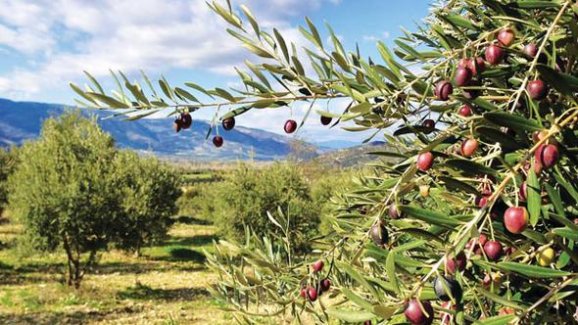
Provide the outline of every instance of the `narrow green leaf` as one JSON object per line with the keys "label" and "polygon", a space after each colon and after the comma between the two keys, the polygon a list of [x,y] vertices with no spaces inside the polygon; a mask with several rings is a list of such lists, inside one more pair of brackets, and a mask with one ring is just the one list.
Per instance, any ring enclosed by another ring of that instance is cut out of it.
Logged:
{"label": "narrow green leaf", "polygon": [[541,193],[540,184],[536,175],[533,168],[530,169],[527,181],[528,209],[530,216],[530,223],[534,226],[538,223],[540,214],[541,202]]}
{"label": "narrow green leaf", "polygon": [[220,120],[223,120],[228,118],[237,116],[242,114],[250,110],[251,110],[252,107],[250,106],[246,106],[242,107],[239,107],[235,109],[230,111],[221,117]]}
{"label": "narrow green leaf", "polygon": [[502,315],[500,316],[494,316],[480,321],[476,321],[474,324],[479,325],[506,325],[511,324],[512,321],[517,318],[515,315]]}
{"label": "narrow green leaf", "polygon": [[326,311],[327,314],[335,318],[346,322],[353,323],[361,323],[368,320],[375,318],[375,315],[372,313],[364,311],[358,311],[346,309],[329,308]]}
{"label": "narrow green leaf", "polygon": [[370,312],[372,312],[375,306],[371,303],[362,298],[349,289],[345,288],[344,287],[341,291],[347,298],[350,301],[354,303],[360,307]]}
{"label": "narrow green leaf", "polygon": [[490,175],[494,175],[497,173],[494,169],[487,167],[483,165],[470,160],[460,159],[448,159],[444,165],[456,170],[460,171],[468,175],[483,175],[485,174]]}
{"label": "narrow green leaf", "polygon": [[111,97],[97,93],[91,92],[86,92],[86,95],[89,96],[95,100],[102,103],[107,105],[111,108],[130,108],[130,106]]}
{"label": "narrow green leaf", "polygon": [[311,32],[311,34],[317,45],[318,46],[321,48],[323,48],[323,43],[321,39],[320,35],[317,29],[311,20],[307,17],[306,16],[306,21]]}
{"label": "narrow green leaf", "polygon": [[215,88],[215,94],[231,102],[236,102],[236,99],[227,91],[221,88]]}
{"label": "narrow green leaf", "polygon": [[562,237],[569,239],[573,241],[577,241],[578,243],[578,231],[568,228],[556,228],[552,229],[552,232]]}
{"label": "narrow green leaf", "polygon": [[455,190],[459,190],[472,194],[479,196],[480,194],[478,190],[473,186],[461,181],[451,177],[447,176],[440,176],[439,179],[444,182],[446,187],[449,189]]}
{"label": "narrow green leaf", "polygon": [[480,293],[489,299],[501,305],[509,307],[520,310],[524,310],[528,307],[527,306],[521,305],[511,300],[485,290],[480,287],[479,287],[475,290]]}
{"label": "narrow green leaf", "polygon": [[564,205],[561,198],[559,190],[555,189],[549,183],[545,183],[545,187],[552,203],[556,211],[562,218],[566,218],[565,210],[564,209]]}
{"label": "narrow green leaf", "polygon": [[91,97],[88,95],[81,89],[76,85],[74,83],[70,83],[69,85],[73,91],[77,93],[78,95],[87,100],[93,104],[97,104],[95,100]]}
{"label": "narrow green leaf", "polygon": [[390,251],[390,252],[387,257],[385,266],[389,282],[391,283],[392,287],[396,294],[400,295],[401,293],[401,289],[400,289],[396,273],[395,260],[396,255],[395,251]]}
{"label": "narrow green leaf", "polygon": [[278,44],[287,62],[289,62],[289,54],[285,40],[276,28],[274,28],[273,31]]}
{"label": "narrow green leaf", "polygon": [[480,134],[483,141],[491,143],[499,143],[502,148],[505,152],[509,152],[518,150],[522,148],[523,146],[517,142],[515,138],[495,128],[483,126],[476,128],[476,133]]}
{"label": "narrow green leaf", "polygon": [[496,265],[501,269],[506,270],[533,278],[551,278],[562,277],[571,275],[571,273],[564,271],[533,265],[530,265],[512,262],[501,262]]}
{"label": "narrow green leaf", "polygon": [[432,211],[431,209],[424,209],[413,206],[400,206],[401,211],[409,216],[429,223],[447,227],[453,227],[462,224],[459,220],[452,218],[440,213]]}
{"label": "narrow green leaf", "polygon": [[377,292],[373,286],[360,274],[348,264],[340,262],[338,262],[337,267],[345,272],[370,292],[376,299],[380,298]]}
{"label": "narrow green leaf", "polygon": [[171,90],[167,82],[163,79],[159,79],[159,81],[158,82],[160,87],[163,92],[169,99],[174,100],[173,92]]}
{"label": "narrow green leaf", "polygon": [[495,124],[502,126],[510,127],[517,130],[538,131],[542,129],[542,128],[536,121],[523,116],[512,114],[505,112],[490,112],[483,115],[485,119]]}
{"label": "narrow green leaf", "polygon": [[91,82],[98,90],[100,94],[105,95],[105,93],[103,89],[96,79],[88,72],[87,71],[83,71],[84,73]]}
{"label": "narrow green leaf", "polygon": [[464,16],[457,14],[450,13],[442,17],[446,19],[456,26],[466,28],[472,30],[479,30],[479,27],[472,22],[472,20],[464,18]]}
{"label": "narrow green leaf", "polygon": [[256,19],[252,13],[246,6],[242,4],[240,7],[243,12],[249,21],[250,25],[251,24],[254,31],[257,36],[261,35],[260,34],[260,29]]}
{"label": "narrow green leaf", "polygon": [[174,90],[176,95],[182,98],[190,101],[199,103],[198,99],[190,93],[182,88],[176,87]]}
{"label": "narrow green leaf", "polygon": [[363,114],[368,113],[372,106],[369,102],[364,102],[350,108],[349,112],[350,111],[352,113],[359,113]]}

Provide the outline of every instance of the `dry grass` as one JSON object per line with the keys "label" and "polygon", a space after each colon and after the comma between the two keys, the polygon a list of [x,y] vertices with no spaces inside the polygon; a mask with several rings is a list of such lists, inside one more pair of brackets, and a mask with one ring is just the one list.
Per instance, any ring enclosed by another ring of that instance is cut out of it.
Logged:
{"label": "dry grass", "polygon": [[217,302],[210,297],[206,288],[217,279],[204,266],[203,249],[211,249],[215,231],[213,226],[176,224],[171,231],[168,239],[163,245],[145,249],[141,258],[115,251],[107,252],[102,255],[98,265],[92,273],[87,275],[78,291],[63,284],[63,276],[65,259],[63,254],[32,254],[22,258],[22,250],[18,248],[15,242],[22,228],[10,223],[2,223],[0,227],[0,242],[5,243],[0,249],[0,323],[5,324],[226,324],[232,323],[231,317],[219,309]]}

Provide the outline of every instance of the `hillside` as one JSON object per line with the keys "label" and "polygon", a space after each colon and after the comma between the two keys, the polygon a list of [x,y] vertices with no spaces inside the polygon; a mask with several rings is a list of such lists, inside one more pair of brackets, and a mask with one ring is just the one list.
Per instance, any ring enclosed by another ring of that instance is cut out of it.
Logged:
{"label": "hillside", "polygon": [[[207,161],[216,159],[223,160],[249,159],[262,160],[269,160],[282,159],[290,153],[289,138],[265,131],[238,126],[234,130],[226,132],[224,147],[219,149],[215,148],[210,141],[204,140],[210,124],[206,121],[195,120],[191,129],[182,131],[177,135],[172,129],[172,119],[143,119],[129,123],[118,118],[112,119],[103,119],[111,114],[103,111],[86,110],[82,112],[87,115],[95,114],[98,118],[99,122],[103,129],[112,134],[119,147],[132,149],[142,152],[149,152],[161,157],[177,158],[181,160]],[[36,138],[39,134],[43,121],[52,116],[58,116],[69,108],[59,105],[29,102],[16,102],[0,98],[0,146],[4,147],[21,144],[27,140]]]}

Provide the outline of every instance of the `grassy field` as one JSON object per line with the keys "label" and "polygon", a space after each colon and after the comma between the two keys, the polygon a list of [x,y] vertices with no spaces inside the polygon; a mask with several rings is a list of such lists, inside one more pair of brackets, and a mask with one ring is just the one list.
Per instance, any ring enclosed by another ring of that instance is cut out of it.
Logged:
{"label": "grassy field", "polygon": [[211,251],[215,231],[214,227],[193,222],[189,219],[187,223],[176,223],[169,232],[169,238],[161,245],[144,249],[141,258],[115,251],[106,252],[102,255],[96,268],[86,276],[79,290],[69,288],[64,282],[65,254],[31,254],[21,259],[22,252],[17,252],[16,239],[21,230],[21,226],[4,221],[0,226],[0,318],[0,324],[211,324],[231,324],[232,320],[210,296],[206,288],[217,279],[204,265],[203,249]]}

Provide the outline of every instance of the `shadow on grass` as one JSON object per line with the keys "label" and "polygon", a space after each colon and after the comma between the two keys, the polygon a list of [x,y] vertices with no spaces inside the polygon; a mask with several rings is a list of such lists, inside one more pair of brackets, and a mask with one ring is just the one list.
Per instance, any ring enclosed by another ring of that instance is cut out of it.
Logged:
{"label": "shadow on grass", "polygon": [[17,267],[0,262],[0,286],[5,285],[17,285],[24,284],[43,283],[49,281],[55,281],[59,282],[63,281],[64,265],[60,263],[40,264],[33,263],[16,266]]}
{"label": "shadow on grass", "polygon": [[156,256],[150,256],[149,258],[150,260],[172,262],[193,262],[201,264],[205,262],[206,258],[204,254],[192,249],[187,248],[183,247],[166,247],[165,249],[168,255]]}
{"label": "shadow on grass", "polygon": [[68,313],[60,313],[56,312],[40,313],[14,314],[0,314],[0,324],[32,324],[36,325],[61,324],[87,324],[85,323],[104,320],[107,316],[112,315],[116,317],[122,314],[132,314],[142,312],[143,307],[135,306],[129,306],[108,310],[100,310],[76,311]]}
{"label": "shadow on grass", "polygon": [[213,240],[217,240],[219,238],[214,235],[197,235],[192,237],[174,237],[169,239],[164,242],[166,246],[167,245],[194,246],[204,246],[212,244]]}
{"label": "shadow on grass", "polygon": [[[178,263],[167,265],[162,265],[159,263],[152,263],[148,262],[142,263],[133,263],[111,262],[110,263],[98,264],[92,271],[87,274],[87,276],[94,275],[121,274],[121,275],[128,274],[140,274],[167,269],[185,272],[191,272],[200,271],[207,268],[203,265],[178,264]],[[162,258],[151,258],[151,260],[166,260]]]}
{"label": "shadow on grass", "polygon": [[152,288],[146,285],[138,284],[118,293],[117,296],[122,299],[147,300],[177,301],[190,301],[199,297],[209,297],[209,292],[203,288],[186,288],[164,289],[158,289]]}

